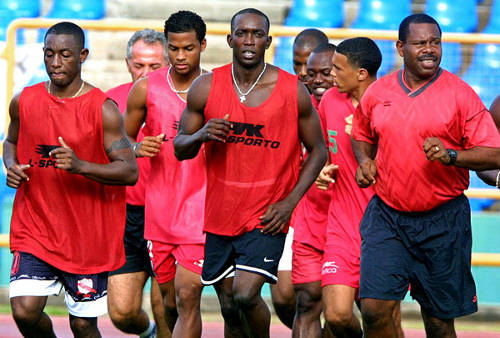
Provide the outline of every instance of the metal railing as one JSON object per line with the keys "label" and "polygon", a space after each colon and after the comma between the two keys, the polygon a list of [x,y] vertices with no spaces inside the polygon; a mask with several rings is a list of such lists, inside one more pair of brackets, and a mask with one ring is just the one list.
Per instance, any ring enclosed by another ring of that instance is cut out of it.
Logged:
{"label": "metal railing", "polygon": [[[0,56],[0,58],[5,58],[7,62],[6,87],[6,106],[4,111],[8,112],[9,102],[13,95],[16,40],[16,30],[23,28],[30,29],[47,28],[62,20],[58,19],[40,19],[17,19],[10,24],[7,30],[7,40],[5,48]],[[96,21],[86,20],[73,20],[84,29],[102,31],[133,31],[148,28],[163,31],[163,22],[158,20],[158,24],[136,20],[127,20],[105,19]],[[378,40],[397,40],[397,31],[375,30],[363,30],[339,28],[321,28],[330,39],[342,39],[363,36]],[[456,42],[468,44],[487,43],[493,43],[500,44],[500,34],[481,34],[443,33],[443,42]],[[500,266],[500,253],[476,253],[472,253],[472,266]],[[465,194],[471,198],[488,198],[500,200],[500,191],[495,189],[468,189]],[[274,37],[289,36],[295,36],[306,27],[271,26],[270,35]],[[229,33],[229,23],[207,23],[207,35],[225,35]],[[9,247],[9,235],[0,233],[0,247]],[[266,55],[266,60],[271,63],[274,55],[274,43]]]}

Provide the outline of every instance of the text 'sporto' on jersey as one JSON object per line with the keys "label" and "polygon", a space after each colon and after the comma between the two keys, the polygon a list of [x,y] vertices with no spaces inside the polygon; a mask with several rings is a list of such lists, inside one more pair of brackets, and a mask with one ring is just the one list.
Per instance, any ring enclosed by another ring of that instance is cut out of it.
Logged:
{"label": "text 'sporto' on jersey", "polygon": [[214,118],[221,118],[228,114],[232,127],[226,143],[211,142],[206,144],[207,168],[207,193],[205,231],[221,235],[235,236],[254,229],[260,226],[260,217],[264,214],[268,206],[285,198],[294,187],[299,175],[300,167],[300,142],[298,132],[297,77],[279,69],[278,80],[271,94],[263,103],[256,107],[248,107],[241,103],[234,90],[231,75],[231,64],[222,67],[214,69],[212,84],[205,111],[205,121]]}
{"label": "text 'sporto' on jersey", "polygon": [[57,137],[61,136],[81,160],[103,164],[109,162],[103,143],[102,107],[107,97],[103,92],[96,88],[78,97],[61,99],[47,93],[43,82],[23,90],[19,102],[19,115],[20,125],[17,149],[17,157],[20,164],[30,164],[31,168],[25,171],[31,180],[22,183],[16,194],[11,224],[11,249],[30,253],[63,271],[80,274],[98,273],[119,268],[125,261],[123,242],[125,219],[125,187],[104,185],[77,174],[72,174],[64,170],[55,168],[55,159],[48,154],[54,149],[60,147]]}

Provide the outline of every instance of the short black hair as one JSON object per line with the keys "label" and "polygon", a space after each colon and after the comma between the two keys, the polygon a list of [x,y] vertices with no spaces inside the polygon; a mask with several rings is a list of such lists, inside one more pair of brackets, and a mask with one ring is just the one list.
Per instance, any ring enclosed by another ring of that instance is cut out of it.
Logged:
{"label": "short black hair", "polygon": [[438,27],[440,35],[443,33],[438,23],[435,19],[428,15],[423,13],[419,13],[417,14],[413,14],[405,18],[400,24],[399,29],[398,38],[401,42],[405,43],[409,34],[409,28],[411,23],[419,24],[420,23],[425,23],[434,24]]}
{"label": "short black hair", "polygon": [[44,43],[48,35],[53,34],[59,35],[62,34],[73,35],[74,39],[77,46],[80,50],[84,48],[85,42],[85,38],[84,33],[81,27],[71,22],[59,22],[48,29],[44,37]]}
{"label": "short black hair", "polygon": [[237,16],[244,14],[253,14],[261,16],[265,19],[267,32],[269,32],[270,27],[270,23],[269,19],[266,14],[265,14],[259,10],[254,8],[246,8],[239,11],[235,14],[233,16],[231,20],[231,34],[234,30],[234,22]]}
{"label": "short black hair", "polygon": [[324,43],[326,44],[321,44],[315,48],[312,52],[318,54],[316,53],[330,52],[333,54],[336,50],[337,46],[331,43]]}
{"label": "short black hair", "polygon": [[164,27],[164,34],[166,39],[168,40],[168,32],[175,33],[182,33],[189,32],[193,30],[196,32],[196,36],[200,43],[205,39],[206,33],[206,25],[202,18],[197,14],[193,12],[189,11],[178,11],[170,16],[165,22]]}
{"label": "short black hair", "polygon": [[359,68],[365,68],[371,76],[375,76],[382,62],[382,55],[376,43],[371,39],[364,37],[348,38],[337,45],[336,52],[343,55],[345,55],[350,65]]}
{"label": "short black hair", "polygon": [[317,29],[312,28],[310,29],[306,29],[300,32],[296,37],[293,44],[294,48],[297,47],[302,47],[306,45],[312,46],[313,49],[322,44],[328,44],[329,40],[325,33]]}

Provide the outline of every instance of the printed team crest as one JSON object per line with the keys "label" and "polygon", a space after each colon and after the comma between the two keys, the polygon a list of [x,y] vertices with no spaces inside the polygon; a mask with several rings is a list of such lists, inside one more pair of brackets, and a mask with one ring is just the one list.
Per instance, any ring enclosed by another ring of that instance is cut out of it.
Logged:
{"label": "printed team crest", "polygon": [[91,293],[96,294],[97,292],[93,287],[93,283],[92,279],[86,278],[77,281],[77,286],[78,292],[77,290],[77,295],[81,295],[85,298],[91,296]]}

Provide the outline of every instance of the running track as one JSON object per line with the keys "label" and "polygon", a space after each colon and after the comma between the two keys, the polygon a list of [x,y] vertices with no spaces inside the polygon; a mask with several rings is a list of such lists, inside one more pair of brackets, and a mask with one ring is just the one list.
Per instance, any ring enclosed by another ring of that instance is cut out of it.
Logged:
{"label": "running track", "polygon": [[[2,338],[21,337],[12,318],[8,315],[0,315],[0,335]],[[133,337],[124,334],[114,328],[109,318],[99,318],[99,326],[101,333],[104,338],[126,337]],[[204,322],[202,338],[218,338],[223,337],[223,326],[222,322]],[[53,316],[52,319],[57,337],[72,337],[67,317],[61,317]],[[500,332],[492,332],[460,331],[456,333],[459,338],[500,338]],[[282,325],[273,324],[271,327],[271,337],[276,338],[289,338],[292,332]],[[405,334],[406,338],[425,338],[424,330],[412,329],[406,329]]]}

